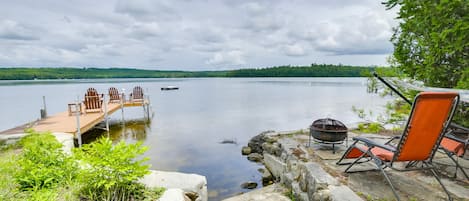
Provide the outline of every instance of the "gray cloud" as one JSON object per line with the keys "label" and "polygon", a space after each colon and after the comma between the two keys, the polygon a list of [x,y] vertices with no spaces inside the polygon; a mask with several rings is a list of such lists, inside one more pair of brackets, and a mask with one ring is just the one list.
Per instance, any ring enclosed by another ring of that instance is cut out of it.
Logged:
{"label": "gray cloud", "polygon": [[38,36],[34,35],[34,31],[30,28],[28,28],[22,25],[15,21],[11,20],[3,20],[1,21],[0,22],[0,38],[6,39],[9,40],[38,40],[39,38]]}
{"label": "gray cloud", "polygon": [[105,0],[101,1],[83,0],[71,0],[66,2],[51,0],[36,1],[32,0],[5,1],[0,9],[0,66],[93,66],[136,67],[166,69],[206,70],[223,68],[258,67],[290,64],[295,65],[308,65],[312,63],[339,63],[357,65],[383,65],[387,56],[392,50],[392,45],[389,41],[392,27],[396,25],[395,13],[386,10],[379,2],[372,0],[353,1],[341,0],[295,0],[291,1],[265,0],[234,1],[230,0],[205,0],[201,1],[189,0]]}

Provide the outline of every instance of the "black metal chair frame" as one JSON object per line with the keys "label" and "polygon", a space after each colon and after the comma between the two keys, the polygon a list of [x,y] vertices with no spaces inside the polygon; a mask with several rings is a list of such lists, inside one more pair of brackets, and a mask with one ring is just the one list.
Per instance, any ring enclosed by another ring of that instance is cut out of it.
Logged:
{"label": "black metal chair frame", "polygon": [[[370,171],[368,170],[350,171],[350,168],[356,164],[373,161],[377,168],[372,170],[379,170],[384,176],[391,188],[396,199],[401,201],[391,180],[384,169],[388,167],[394,170],[399,171],[429,170],[430,170],[433,175],[442,187],[448,197],[448,200],[452,200],[451,195],[441,181],[432,163],[432,160],[434,155],[438,149],[441,141],[445,135],[456,109],[457,104],[459,101],[459,94],[453,103],[449,114],[444,124],[442,131],[439,136],[429,155],[426,160],[421,160],[423,165],[421,167],[407,168],[403,169],[395,168],[393,165],[394,162],[406,162],[404,161],[397,161],[402,146],[406,143],[406,139],[409,134],[408,130],[410,125],[409,124],[412,118],[408,119],[406,126],[402,135],[393,137],[385,143],[381,144],[366,138],[360,137],[353,137],[354,142],[346,151],[340,159],[335,163],[338,165],[350,165],[345,170],[346,173],[350,173]],[[371,150],[376,147],[378,147],[393,153],[393,157],[391,161],[386,161],[373,154]],[[353,149],[354,148],[360,150],[362,154],[352,162],[342,162]],[[396,146],[391,145],[391,142],[396,139],[400,139]],[[409,117],[412,117],[416,106],[414,103]],[[366,146],[356,146],[358,142],[362,143]],[[418,95],[413,102],[415,102],[419,97]]]}

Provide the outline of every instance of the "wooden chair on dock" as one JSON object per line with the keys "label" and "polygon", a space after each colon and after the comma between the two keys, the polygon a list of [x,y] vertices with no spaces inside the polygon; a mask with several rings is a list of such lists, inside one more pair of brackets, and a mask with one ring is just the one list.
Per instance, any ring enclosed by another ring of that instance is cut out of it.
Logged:
{"label": "wooden chair on dock", "polygon": [[139,86],[137,86],[133,88],[133,92],[130,94],[130,98],[131,102],[143,102],[144,98],[143,91],[141,87]]}
{"label": "wooden chair on dock", "polygon": [[122,98],[121,94],[119,92],[115,87],[110,87],[108,93],[109,91],[109,102],[115,102],[120,103],[120,102]]}
{"label": "wooden chair on dock", "polygon": [[101,112],[102,112],[103,96],[103,94],[98,94],[97,90],[93,88],[89,88],[86,93],[84,97],[84,101],[83,103],[85,107],[84,111],[86,112],[84,113]]}

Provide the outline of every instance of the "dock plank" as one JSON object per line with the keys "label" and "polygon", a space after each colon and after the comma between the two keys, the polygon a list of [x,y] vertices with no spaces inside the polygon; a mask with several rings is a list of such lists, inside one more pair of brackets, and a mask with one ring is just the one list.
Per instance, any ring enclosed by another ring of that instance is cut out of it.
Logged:
{"label": "dock plank", "polygon": [[[77,120],[75,115],[70,116],[66,110],[65,112],[61,112],[41,120],[40,120],[32,127],[35,131],[44,132],[48,131],[53,132],[58,132],[69,133],[75,135],[77,131]],[[80,122],[80,128],[81,134],[89,130],[99,123],[103,121],[105,116],[105,112],[97,112],[93,113],[84,113],[79,116]],[[121,105],[118,103],[108,103],[107,106],[108,111],[108,115],[110,115],[121,108]],[[141,106],[144,104],[142,103],[134,103],[130,104],[124,104],[124,107]]]}

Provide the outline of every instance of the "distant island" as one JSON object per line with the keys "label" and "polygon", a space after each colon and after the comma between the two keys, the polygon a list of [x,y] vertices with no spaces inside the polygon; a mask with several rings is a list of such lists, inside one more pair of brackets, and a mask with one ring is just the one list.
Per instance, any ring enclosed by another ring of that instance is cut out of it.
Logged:
{"label": "distant island", "polygon": [[367,67],[323,64],[313,64],[310,66],[281,66],[262,68],[256,68],[216,71],[179,71],[157,70],[149,70],[126,68],[68,68],[64,67],[56,68],[47,67],[41,68],[32,68],[28,67],[22,68],[0,68],[0,80],[23,80],[46,79],[89,79],[112,78],[177,78],[200,77],[361,77],[368,76],[373,71],[379,69],[388,69],[384,67]]}

